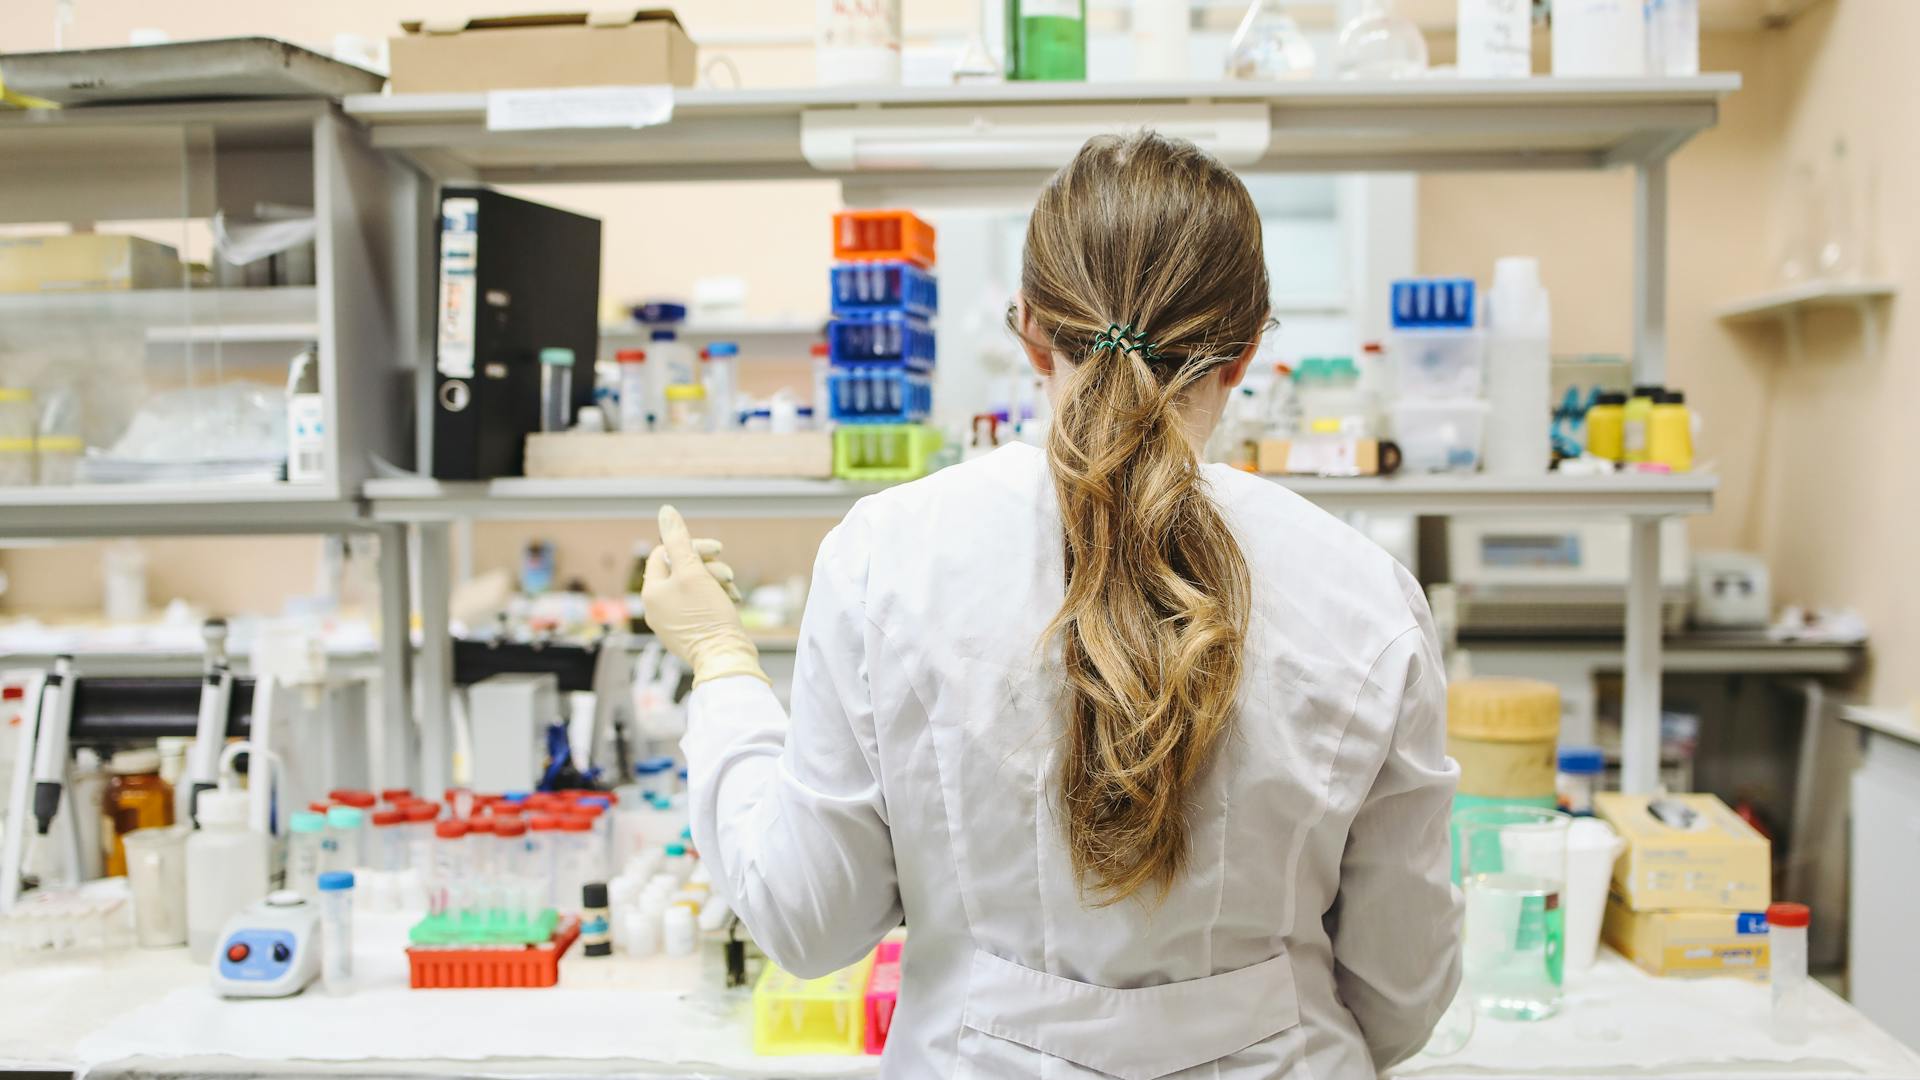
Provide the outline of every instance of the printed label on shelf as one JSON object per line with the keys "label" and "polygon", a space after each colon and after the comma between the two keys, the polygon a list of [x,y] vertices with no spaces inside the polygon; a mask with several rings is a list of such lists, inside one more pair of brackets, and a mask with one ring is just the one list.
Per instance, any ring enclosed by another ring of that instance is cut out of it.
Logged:
{"label": "printed label on shelf", "polygon": [[1019,7],[1020,18],[1050,17],[1074,19],[1084,18],[1081,0],[1025,0]]}
{"label": "printed label on shelf", "polygon": [[669,122],[673,111],[673,91],[671,86],[600,86],[575,88],[494,90],[486,95],[486,127],[491,131],[603,128],[640,128]]}
{"label": "printed label on shelf", "polygon": [[436,361],[438,373],[450,378],[472,378],[474,373],[474,331],[476,308],[475,286],[478,200],[471,197],[443,198]]}

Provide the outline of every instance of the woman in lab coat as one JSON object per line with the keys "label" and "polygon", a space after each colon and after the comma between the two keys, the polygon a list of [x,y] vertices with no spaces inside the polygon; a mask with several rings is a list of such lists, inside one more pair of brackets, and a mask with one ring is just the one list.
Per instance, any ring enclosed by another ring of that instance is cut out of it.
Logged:
{"label": "woman in lab coat", "polygon": [[649,623],[695,670],[686,751],[695,842],[723,896],[772,960],[802,977],[855,963],[904,918],[911,930],[882,1070],[884,1077],[1365,1078],[1419,1050],[1458,984],[1457,897],[1449,883],[1447,815],[1457,772],[1443,751],[1443,671],[1423,594],[1411,576],[1372,543],[1279,485],[1196,458],[1268,324],[1268,284],[1257,210],[1237,177],[1192,144],[1151,134],[1092,139],[1041,194],[1026,236],[1020,307],[1011,318],[1054,408],[1046,450],[1019,443],[862,500],[821,544],[801,631],[789,715],[776,697],[725,593],[670,508],[642,593]]}

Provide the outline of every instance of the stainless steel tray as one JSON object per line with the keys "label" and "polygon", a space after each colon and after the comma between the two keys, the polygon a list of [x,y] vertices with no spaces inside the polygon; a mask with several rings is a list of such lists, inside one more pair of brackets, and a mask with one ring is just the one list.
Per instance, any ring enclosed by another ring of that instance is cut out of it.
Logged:
{"label": "stainless steel tray", "polygon": [[250,37],[211,39],[150,45],[0,55],[0,69],[8,88],[66,105],[241,98],[338,98],[347,94],[378,92],[386,80],[381,75],[277,39]]}

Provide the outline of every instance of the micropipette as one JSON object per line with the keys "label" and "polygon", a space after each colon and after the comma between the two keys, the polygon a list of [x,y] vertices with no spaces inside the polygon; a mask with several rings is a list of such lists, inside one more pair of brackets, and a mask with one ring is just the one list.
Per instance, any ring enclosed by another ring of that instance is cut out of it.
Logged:
{"label": "micropipette", "polygon": [[228,627],[224,619],[211,619],[203,624],[202,633],[206,646],[206,662],[195,739],[189,755],[188,778],[191,784],[189,814],[197,821],[198,800],[201,792],[217,786],[220,756],[225,744],[233,678],[226,650]]}

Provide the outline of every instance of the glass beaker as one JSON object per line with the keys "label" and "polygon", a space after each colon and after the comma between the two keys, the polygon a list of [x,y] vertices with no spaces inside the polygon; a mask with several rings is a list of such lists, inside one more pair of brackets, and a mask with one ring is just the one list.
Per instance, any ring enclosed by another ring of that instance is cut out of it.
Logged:
{"label": "glass beaker", "polygon": [[1305,80],[1315,76],[1316,58],[1314,49],[1281,0],[1252,0],[1229,45],[1225,68],[1225,77],[1249,80]]}
{"label": "glass beaker", "polygon": [[192,829],[180,826],[138,828],[123,837],[127,874],[133,902],[136,942],[142,948],[160,948],[186,945],[187,939],[186,900],[186,840]]}
{"label": "glass beaker", "polygon": [[1422,34],[1413,22],[1394,13],[1392,0],[1362,0],[1359,14],[1344,25],[1337,42],[1335,65],[1337,76],[1348,79],[1405,78],[1424,76],[1428,63],[1428,50]]}
{"label": "glass beaker", "polygon": [[1569,816],[1558,811],[1516,805],[1468,807],[1455,812],[1453,820],[1458,836],[1455,853],[1465,898],[1464,979],[1467,994],[1481,1014],[1502,1019],[1537,1020],[1557,1014],[1562,1001],[1566,859]]}

